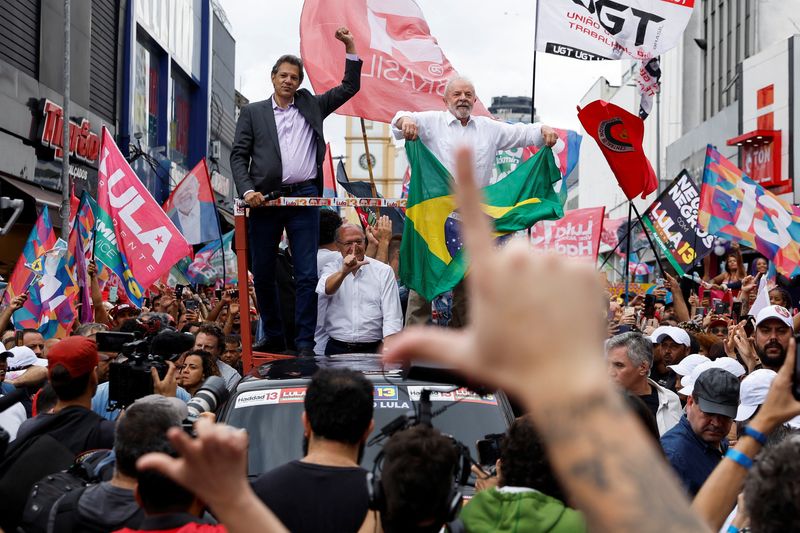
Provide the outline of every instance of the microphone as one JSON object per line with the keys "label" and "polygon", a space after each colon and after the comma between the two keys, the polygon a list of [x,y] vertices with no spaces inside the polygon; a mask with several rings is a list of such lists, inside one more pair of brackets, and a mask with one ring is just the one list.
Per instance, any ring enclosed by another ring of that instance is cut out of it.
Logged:
{"label": "microphone", "polygon": [[264,201],[270,201],[278,199],[283,196],[280,189],[271,192],[265,195],[263,195],[264,197]]}

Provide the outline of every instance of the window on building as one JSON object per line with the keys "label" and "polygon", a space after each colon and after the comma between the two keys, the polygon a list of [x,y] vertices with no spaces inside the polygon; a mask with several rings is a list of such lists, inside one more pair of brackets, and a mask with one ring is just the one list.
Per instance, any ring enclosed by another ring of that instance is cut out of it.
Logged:
{"label": "window on building", "polygon": [[159,55],[153,52],[147,44],[137,40],[136,47],[133,96],[134,104],[133,131],[134,135],[141,133],[141,142],[144,148],[152,148],[159,145],[158,121],[160,101],[160,81],[161,77]]}
{"label": "window on building", "polygon": [[191,103],[192,93],[192,84],[180,71],[177,67],[173,65],[172,74],[172,95],[170,119],[170,129],[169,158],[174,162],[188,169]]}
{"label": "window on building", "polygon": [[0,58],[14,67],[34,78],[38,78],[41,5],[40,0],[16,0],[0,2]]}

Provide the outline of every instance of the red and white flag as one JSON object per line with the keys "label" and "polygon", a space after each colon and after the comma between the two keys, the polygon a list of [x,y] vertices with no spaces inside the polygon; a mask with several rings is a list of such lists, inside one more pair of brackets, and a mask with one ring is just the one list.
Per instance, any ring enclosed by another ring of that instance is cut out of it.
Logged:
{"label": "red and white flag", "polygon": [[[418,111],[444,109],[442,98],[447,81],[458,75],[432,35],[420,9],[413,0],[305,0],[300,25],[302,57],[306,59],[305,68],[314,90],[318,94],[340,84],[343,73],[344,54],[343,45],[333,36],[338,27],[347,26],[355,38],[357,53],[364,63],[361,75],[361,89],[354,97],[336,111],[340,114],[360,117],[382,122],[390,122],[397,110]],[[482,103],[476,102],[472,114],[490,116]]]}
{"label": "red and white flag", "polygon": [[114,222],[114,227],[119,250],[123,252],[133,276],[142,287],[148,287],[183,257],[191,254],[192,248],[161,207],[153,198],[122,155],[107,129],[103,127],[98,174],[98,206],[106,211]]}
{"label": "red and white flag", "polygon": [[558,220],[547,220],[538,222],[531,230],[531,244],[534,249],[546,252],[553,252],[567,257],[589,261],[596,261],[599,249],[605,207],[588,208],[565,211],[564,217]]}

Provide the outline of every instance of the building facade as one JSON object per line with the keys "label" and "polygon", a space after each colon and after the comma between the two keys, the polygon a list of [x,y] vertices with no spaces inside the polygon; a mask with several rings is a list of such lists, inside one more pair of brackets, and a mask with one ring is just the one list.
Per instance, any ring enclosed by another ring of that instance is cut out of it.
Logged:
{"label": "building facade", "polygon": [[[365,120],[365,128],[369,153],[376,190],[386,198],[397,198],[401,197],[403,180],[408,164],[404,149],[394,141],[389,124]],[[352,181],[369,181],[369,169],[360,119],[347,116],[346,121],[346,148],[345,167],[348,177]]]}
{"label": "building facade", "polygon": [[[31,228],[43,206],[49,206],[53,225],[60,226],[58,211],[61,200],[61,151],[63,126],[64,2],[59,0],[21,0],[4,3],[0,13],[0,146],[0,195],[24,200],[23,213],[8,235],[0,237],[0,275],[6,275],[13,267]],[[71,151],[69,155],[72,180],[77,192],[85,190],[96,196],[100,133],[104,125],[115,136],[118,129],[118,111],[120,103],[121,51],[123,47],[125,0],[90,0],[71,3],[70,135]],[[11,213],[0,210],[0,227]]]}

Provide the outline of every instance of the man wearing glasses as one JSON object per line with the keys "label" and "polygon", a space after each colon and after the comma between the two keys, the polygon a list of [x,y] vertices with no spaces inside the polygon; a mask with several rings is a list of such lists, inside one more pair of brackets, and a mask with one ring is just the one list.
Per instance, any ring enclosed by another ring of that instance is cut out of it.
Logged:
{"label": "man wearing glasses", "polygon": [[342,256],[327,265],[320,276],[316,292],[328,301],[325,317],[325,325],[329,338],[325,351],[326,356],[346,353],[377,353],[386,339],[402,330],[403,321],[399,294],[393,271],[389,265],[365,256],[366,237],[361,227],[351,224],[344,224],[336,232],[336,245]]}

